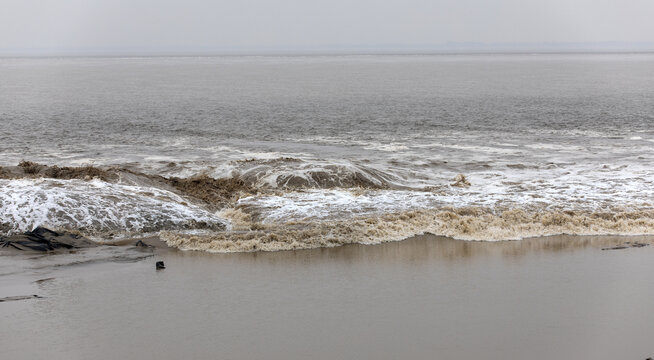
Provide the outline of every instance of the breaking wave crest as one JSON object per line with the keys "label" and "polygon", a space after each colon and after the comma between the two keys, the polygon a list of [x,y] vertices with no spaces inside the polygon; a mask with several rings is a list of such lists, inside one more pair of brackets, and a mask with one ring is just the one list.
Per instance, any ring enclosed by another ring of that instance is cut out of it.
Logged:
{"label": "breaking wave crest", "polygon": [[164,229],[205,229],[224,230],[228,228],[228,222],[197,206],[189,203],[183,198],[169,191],[157,188],[107,183],[97,178],[89,181],[46,179],[37,180],[19,179],[17,180],[0,180],[0,186],[3,190],[0,195],[0,233],[7,234],[28,231],[38,226],[44,226],[79,231],[86,235],[131,234],[152,232]]}
{"label": "breaking wave crest", "polygon": [[480,208],[464,208],[441,210],[418,210],[375,216],[364,216],[346,220],[326,221],[295,221],[271,224],[251,222],[251,216],[237,209],[222,213],[231,220],[234,227],[233,231],[223,232],[208,232],[204,234],[185,234],[171,231],[161,232],[161,238],[170,246],[186,250],[199,250],[213,252],[239,252],[291,250],[338,246],[348,244],[376,244],[384,242],[402,240],[412,236],[426,233],[451,237],[456,239],[493,241],[504,240],[517,240],[530,237],[564,234],[581,235],[654,235],[654,210],[615,212],[617,213],[559,211],[531,212],[520,210],[507,210],[498,215]]}
{"label": "breaking wave crest", "polygon": [[383,189],[397,186],[399,179],[395,176],[373,168],[346,162],[340,163],[336,162],[306,161],[294,158],[278,158],[276,159],[253,159],[234,162],[235,167],[232,171],[232,176],[237,177],[249,185],[258,188],[291,189],[302,189],[313,188],[317,189],[340,188],[360,188]]}
{"label": "breaking wave crest", "polygon": [[[91,166],[69,167],[50,166],[27,161],[23,161],[14,167],[0,167],[0,179],[42,178],[65,179],[87,179],[96,178],[111,182],[122,181],[126,178],[140,177],[142,181],[147,178],[164,182],[175,182],[174,187],[186,180],[209,179],[220,181],[230,181],[243,187],[254,189],[314,189],[347,188],[384,189],[390,188],[403,187],[401,178],[395,175],[370,167],[345,161],[308,161],[295,158],[281,157],[272,159],[251,159],[232,161],[229,165],[216,170],[197,168],[190,172],[195,175],[181,177],[169,175],[167,170],[179,168],[179,164],[169,163],[164,170],[159,172],[168,176],[137,171],[131,168],[118,166],[100,168]],[[176,169],[177,171],[188,174],[187,170]]]}
{"label": "breaking wave crest", "polygon": [[301,160],[293,158],[232,161],[227,168],[208,170],[189,177],[177,177],[143,173],[123,167],[59,167],[23,162],[17,166],[0,168],[0,236],[31,230],[38,226],[74,231],[94,239],[102,240],[156,233],[169,245],[181,249],[220,252],[267,251],[329,247],[353,243],[370,244],[399,240],[425,233],[465,240],[498,241],[561,234],[584,235],[654,235],[654,210],[651,205],[652,194],[645,177],[630,177],[626,181],[595,185],[557,179],[556,181],[507,182],[501,179],[480,184],[480,176],[469,181],[463,174],[447,178],[444,184],[419,190],[403,186],[397,176],[358,164]]}

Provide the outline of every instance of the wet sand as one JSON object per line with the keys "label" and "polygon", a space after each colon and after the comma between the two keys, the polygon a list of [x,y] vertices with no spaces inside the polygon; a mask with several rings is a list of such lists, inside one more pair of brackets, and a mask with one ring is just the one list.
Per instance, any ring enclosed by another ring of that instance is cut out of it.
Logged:
{"label": "wet sand", "polygon": [[[403,241],[371,246],[357,245],[297,251],[214,254],[161,248],[101,247],[54,255],[28,254],[0,254],[0,298],[35,295],[43,297],[0,302],[0,354],[7,359],[113,359],[117,358],[162,359],[300,359],[643,359],[654,355],[651,339],[654,333],[654,246],[605,251],[601,249],[629,242],[654,243],[654,237],[581,237],[559,236],[507,242],[469,242],[424,235]],[[155,271],[155,261],[165,261],[166,270]]]}

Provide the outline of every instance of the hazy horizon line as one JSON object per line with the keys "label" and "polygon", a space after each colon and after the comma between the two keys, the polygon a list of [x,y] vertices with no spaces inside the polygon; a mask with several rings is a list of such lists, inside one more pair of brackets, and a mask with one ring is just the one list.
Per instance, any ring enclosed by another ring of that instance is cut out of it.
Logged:
{"label": "hazy horizon line", "polygon": [[654,52],[654,42],[632,42],[604,41],[602,42],[495,42],[491,43],[479,42],[450,42],[432,45],[355,45],[350,46],[336,45],[289,47],[191,48],[98,48],[32,49],[28,48],[18,49],[0,49],[0,57],[80,57],[149,56],[278,56],[325,55],[388,55],[487,54],[518,54],[541,53],[545,54],[568,53],[645,53]]}

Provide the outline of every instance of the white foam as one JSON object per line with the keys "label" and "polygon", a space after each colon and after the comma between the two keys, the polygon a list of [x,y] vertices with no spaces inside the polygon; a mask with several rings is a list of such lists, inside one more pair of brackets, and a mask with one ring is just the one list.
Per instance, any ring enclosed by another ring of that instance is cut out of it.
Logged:
{"label": "white foam", "polygon": [[413,147],[432,148],[443,148],[466,151],[485,154],[486,155],[490,154],[499,155],[508,155],[517,154],[521,153],[521,150],[514,148],[517,146],[505,145],[512,148],[509,148],[494,147],[474,145],[460,144],[429,143],[431,144],[424,144]]}
{"label": "white foam", "polygon": [[419,208],[425,208],[436,204],[440,200],[432,194],[408,191],[366,191],[357,193],[341,189],[327,190],[320,190],[316,189],[299,192],[291,192],[280,195],[268,195],[247,197],[238,201],[237,208],[244,208],[259,214],[261,221],[265,223],[312,219],[319,220],[347,219],[357,216]]}
{"label": "white foam", "polygon": [[398,143],[383,144],[379,143],[376,143],[365,146],[364,149],[369,150],[375,150],[389,152],[394,152],[399,151],[406,150],[410,149],[406,145]]}
{"label": "white foam", "polygon": [[38,180],[22,179],[20,180],[0,180],[0,219],[2,219],[2,231],[6,233],[27,231],[39,226],[45,226],[57,228],[78,229],[90,234],[111,232],[116,233],[132,233],[156,231],[164,229],[180,229],[202,227],[221,229],[229,226],[227,221],[194,205],[186,203],[184,199],[173,193],[165,190],[154,188],[107,183],[97,179],[91,181],[42,179]]}
{"label": "white foam", "polygon": [[427,209],[477,207],[500,211],[504,209],[596,211],[604,211],[616,208],[625,209],[639,209],[652,208],[654,203],[654,172],[644,167],[630,166],[601,167],[577,167],[575,173],[566,168],[542,169],[528,169],[500,173],[492,171],[475,173],[467,176],[472,186],[465,188],[454,187],[444,184],[433,191],[317,189],[251,196],[239,200],[236,206],[256,215],[259,220],[266,223],[305,219],[328,220],[417,209]]}
{"label": "white foam", "polygon": [[583,151],[587,150],[581,146],[561,144],[543,143],[537,143],[535,144],[531,144],[525,145],[525,147],[536,150],[550,150],[570,152]]}

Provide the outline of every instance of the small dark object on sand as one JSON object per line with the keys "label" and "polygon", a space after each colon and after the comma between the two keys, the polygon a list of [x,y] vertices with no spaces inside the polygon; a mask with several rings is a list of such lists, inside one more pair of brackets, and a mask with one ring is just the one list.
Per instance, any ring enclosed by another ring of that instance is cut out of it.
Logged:
{"label": "small dark object on sand", "polygon": [[160,261],[156,262],[156,269],[158,270],[162,269],[165,269],[165,266],[163,261]]}

